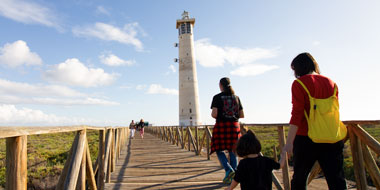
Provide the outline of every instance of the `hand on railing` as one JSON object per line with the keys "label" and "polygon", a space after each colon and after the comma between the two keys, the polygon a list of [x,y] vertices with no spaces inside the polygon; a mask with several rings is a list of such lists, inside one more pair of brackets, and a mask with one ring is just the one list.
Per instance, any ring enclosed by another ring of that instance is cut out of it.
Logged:
{"label": "hand on railing", "polygon": [[285,164],[286,160],[286,152],[284,151],[282,151],[280,157],[280,162],[279,160],[280,166],[280,168],[283,168]]}

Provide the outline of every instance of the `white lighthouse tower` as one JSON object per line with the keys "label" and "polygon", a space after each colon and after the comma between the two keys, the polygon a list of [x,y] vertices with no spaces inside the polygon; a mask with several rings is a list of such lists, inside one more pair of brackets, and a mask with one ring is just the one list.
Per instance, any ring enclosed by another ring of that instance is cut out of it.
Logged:
{"label": "white lighthouse tower", "polygon": [[184,11],[182,15],[182,19],[176,20],[176,27],[179,32],[179,60],[178,58],[179,66],[179,126],[193,126],[201,124],[200,119],[199,103],[198,82],[197,77],[195,56],[194,49],[193,30],[195,19],[193,18],[189,18],[188,12]]}

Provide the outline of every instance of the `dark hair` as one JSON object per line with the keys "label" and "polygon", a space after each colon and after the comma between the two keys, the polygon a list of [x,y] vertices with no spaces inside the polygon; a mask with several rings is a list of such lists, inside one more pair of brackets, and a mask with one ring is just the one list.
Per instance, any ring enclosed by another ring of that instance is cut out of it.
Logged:
{"label": "dark hair", "polygon": [[230,84],[230,79],[227,77],[222,78],[220,80],[220,84],[221,84],[223,88],[223,92],[227,93],[228,94],[235,94],[234,90],[233,89]]}
{"label": "dark hair", "polygon": [[291,64],[291,67],[294,71],[294,75],[297,79],[298,78],[304,75],[308,74],[313,71],[319,74],[320,74],[320,72],[318,64],[310,53],[305,52],[298,55],[294,58]]}
{"label": "dark hair", "polygon": [[254,133],[250,130],[248,130],[246,134],[241,137],[238,141],[236,151],[238,155],[238,156],[242,157],[246,156],[250,154],[259,154],[261,151],[261,144]]}

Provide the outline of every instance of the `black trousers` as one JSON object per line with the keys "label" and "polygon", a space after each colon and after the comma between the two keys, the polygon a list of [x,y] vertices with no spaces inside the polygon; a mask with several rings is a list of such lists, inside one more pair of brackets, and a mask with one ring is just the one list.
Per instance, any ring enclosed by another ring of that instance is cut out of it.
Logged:
{"label": "black trousers", "polygon": [[312,167],[316,161],[318,161],[325,176],[328,186],[330,190],[340,190],[347,189],[343,168],[343,151],[344,145],[343,140],[333,144],[327,143],[315,143],[307,136],[301,136],[297,135],[294,140],[293,149],[294,173],[291,182],[291,190],[305,190],[307,185],[307,179]]}

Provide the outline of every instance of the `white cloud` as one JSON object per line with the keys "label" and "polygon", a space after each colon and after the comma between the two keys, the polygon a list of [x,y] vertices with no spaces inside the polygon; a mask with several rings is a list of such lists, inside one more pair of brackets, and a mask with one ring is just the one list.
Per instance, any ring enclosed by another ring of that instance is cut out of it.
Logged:
{"label": "white cloud", "polygon": [[76,91],[67,87],[58,85],[40,85],[42,84],[33,85],[26,83],[14,82],[2,79],[0,79],[0,93],[3,94],[21,95],[38,96],[70,97],[82,97],[86,95],[84,94]]}
{"label": "white cloud", "polygon": [[242,65],[249,64],[261,59],[271,58],[277,56],[277,49],[250,48],[245,49],[234,47],[220,47],[216,45],[211,44],[209,39],[204,39],[196,40],[195,44],[196,58],[200,65],[207,67],[219,67],[223,66],[228,63],[234,65]]}
{"label": "white cloud", "polygon": [[136,63],[135,62],[134,60],[124,60],[113,54],[107,54],[109,55],[102,54],[99,58],[102,63],[109,66],[130,66]]}
{"label": "white cloud", "polygon": [[44,25],[49,27],[53,27],[61,30],[61,27],[56,23],[58,23],[56,15],[48,8],[39,4],[28,1],[20,0],[1,0],[0,7],[0,15],[19,22],[27,24],[39,24]]}
{"label": "white cloud", "polygon": [[278,66],[274,65],[263,65],[257,64],[251,65],[253,64],[247,64],[249,65],[244,65],[239,67],[236,69],[231,71],[230,74],[244,77],[247,76],[252,76],[259,75],[272,70],[280,68]]}
{"label": "white cloud", "polygon": [[102,6],[97,6],[96,12],[99,14],[103,14],[109,16],[111,15],[109,11],[105,8]]}
{"label": "white cloud", "polygon": [[54,105],[67,106],[88,105],[112,106],[119,105],[119,103],[111,101],[95,98],[87,97],[81,98],[83,97],[77,98],[65,98],[57,97],[59,98],[43,97],[31,97],[8,95],[0,95],[0,103],[9,104],[7,103],[14,104],[23,104],[44,105]]}
{"label": "white cloud", "polygon": [[136,88],[136,90],[142,90],[146,88],[148,86],[144,85],[137,85]]}
{"label": "white cloud", "polygon": [[319,41],[313,41],[312,44],[314,46],[318,46],[322,43]]}
{"label": "white cloud", "polygon": [[37,104],[60,105],[70,106],[75,105],[99,105],[110,106],[119,105],[119,103],[111,101],[95,98],[87,97],[86,98],[72,99],[66,99],[46,98],[37,98],[31,99],[32,103]]}
{"label": "white cloud", "polygon": [[119,105],[119,103],[101,99],[90,97],[90,96],[67,87],[58,85],[52,85],[32,84],[16,82],[0,79],[0,103],[23,104],[58,105],[65,105],[69,106],[74,105]]}
{"label": "white cloud", "polygon": [[174,74],[176,71],[176,69],[174,65],[170,65],[169,68]]}
{"label": "white cloud", "polygon": [[14,105],[6,104],[2,104],[4,105],[0,105],[0,125],[19,125],[17,126],[25,125],[40,125],[44,126],[51,125],[57,126],[58,125],[76,125],[87,124],[96,122],[97,121],[81,118],[75,118],[63,117],[57,116],[53,114],[47,114],[40,110],[36,110],[28,108],[22,107],[24,108],[18,108]]}
{"label": "white cloud", "polygon": [[132,89],[132,86],[130,85],[123,85],[118,88],[122,89]]}
{"label": "white cloud", "polygon": [[124,28],[119,28],[112,25],[99,22],[98,22],[91,26],[77,27],[73,28],[72,32],[77,36],[92,37],[107,41],[115,41],[121,43],[135,46],[135,48],[139,51],[143,50],[143,45],[141,41],[136,37],[139,29],[140,31],[141,29],[137,22],[125,25]]}
{"label": "white cloud", "polygon": [[174,95],[178,95],[178,90],[176,89],[163,88],[160,84],[151,84],[147,92],[149,94],[163,94]]}
{"label": "white cloud", "polygon": [[76,58],[71,58],[73,59],[68,59],[64,62],[56,65],[50,70],[49,70],[44,73],[44,77],[49,80],[70,85],[86,87],[93,87],[107,85],[113,83],[118,75],[113,73],[111,74],[105,73],[103,69],[99,68],[88,68]]}
{"label": "white cloud", "polygon": [[38,54],[31,52],[25,41],[19,40],[12,43],[7,43],[2,47],[0,49],[0,64],[8,65],[8,66],[12,67],[16,67],[22,65],[41,65],[42,61]]}

